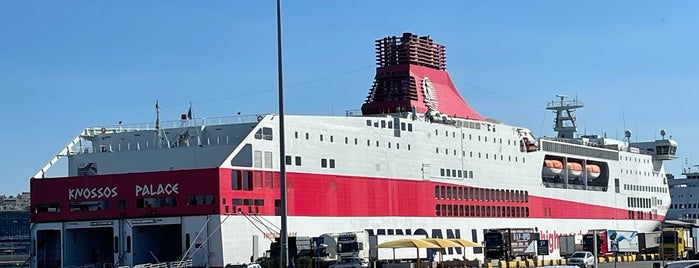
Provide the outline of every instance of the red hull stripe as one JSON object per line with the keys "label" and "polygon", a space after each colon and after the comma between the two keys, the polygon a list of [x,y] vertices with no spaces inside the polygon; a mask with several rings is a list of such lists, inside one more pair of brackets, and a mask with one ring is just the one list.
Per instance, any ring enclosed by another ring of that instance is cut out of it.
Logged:
{"label": "red hull stripe", "polygon": [[[279,172],[249,171],[212,168],[206,169],[136,173],[32,180],[32,221],[39,222],[113,219],[126,218],[224,214],[238,212],[265,215],[275,215],[275,205],[279,197]],[[512,188],[486,189],[427,181],[375,178],[339,175],[288,173],[288,215],[293,216],[343,217],[457,217],[585,219],[652,219],[648,212],[642,213],[606,206],[535,196]],[[107,205],[103,210],[75,210],[75,203],[103,200]],[[158,198],[162,200],[176,199],[175,204],[143,205]],[[59,206],[58,212],[47,212],[46,205]],[[211,196],[212,201],[196,200],[203,196]],[[485,198],[467,198],[470,196],[489,197]]]}

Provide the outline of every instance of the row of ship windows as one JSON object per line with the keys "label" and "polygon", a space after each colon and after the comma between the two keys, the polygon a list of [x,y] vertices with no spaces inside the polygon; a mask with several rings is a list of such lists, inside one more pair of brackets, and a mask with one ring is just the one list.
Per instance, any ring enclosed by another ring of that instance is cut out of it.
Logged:
{"label": "row of ship windows", "polygon": [[[494,160],[498,160],[498,155],[493,153],[492,158]],[[478,159],[479,158],[483,158],[483,154],[479,152],[477,154]],[[443,149],[444,152],[447,156],[449,153],[449,149]],[[469,155],[470,157],[474,157],[474,152],[470,150]],[[489,159],[489,153],[484,153],[485,159]],[[517,162],[519,161],[519,157],[515,156],[513,161]],[[453,151],[453,155],[457,156],[457,151],[455,148]],[[466,157],[466,151],[462,151],[462,156]],[[504,161],[504,155],[500,155],[500,160]],[[508,156],[508,161],[512,162],[512,156]],[[441,153],[440,152],[440,150],[437,146],[436,151],[437,154]],[[522,163],[525,163],[525,159],[523,156],[522,161]]]}
{"label": "row of ship windows", "polygon": [[622,156],[620,154],[619,159],[620,161],[624,160],[626,161],[630,161],[640,163],[650,163],[650,160],[646,159],[641,159],[636,157]]}
{"label": "row of ship windows", "polygon": [[649,198],[629,197],[627,199],[627,203],[628,207],[645,208],[651,208],[651,199]]}
{"label": "row of ship windows", "polygon": [[636,191],[655,192],[659,192],[663,193],[667,192],[667,189],[662,187],[652,186],[640,185],[628,184],[624,184],[624,190]]}
{"label": "row of ship windows", "polygon": [[659,177],[660,175],[660,174],[656,172],[652,172],[635,170],[631,170],[621,169],[621,174],[640,175],[646,176],[650,176]]}
{"label": "row of ship windows", "polygon": [[[323,158],[320,160],[320,164],[321,168],[335,168],[335,159],[327,159]],[[293,164],[297,166],[301,166],[302,161],[300,156],[296,156],[295,155]],[[285,158],[285,164],[288,165],[292,165],[292,156],[287,155]]]}
{"label": "row of ship windows", "polygon": [[463,178],[473,178],[473,171],[467,170],[463,170],[449,169],[441,168],[440,171],[440,176],[442,177]]}
{"label": "row of ship windows", "polygon": [[[365,121],[367,126],[373,126],[379,128],[384,128],[393,129],[393,121],[386,121],[384,120],[372,122],[373,121],[369,119]],[[413,132],[413,128],[412,123],[408,123],[402,122],[400,124],[400,129],[403,131]]]}
{"label": "row of ship windows", "polygon": [[671,204],[670,208],[673,209],[695,209],[699,206],[695,203],[693,204]]}
{"label": "row of ship windows", "polygon": [[435,198],[438,199],[464,200],[479,201],[497,201],[520,202],[528,202],[528,191],[520,190],[498,189],[478,188],[455,186],[435,186]]}
{"label": "row of ship windows", "polygon": [[[507,139],[507,145],[512,145],[516,147],[518,144],[516,139]],[[480,141],[488,142],[488,136],[485,136],[477,135],[477,140]],[[466,140],[466,134],[461,132],[462,140]],[[468,134],[468,138],[469,140],[473,140],[473,136],[472,134]],[[493,143],[498,143],[498,139],[493,137],[492,139]],[[452,138],[456,138],[456,131],[452,132]],[[435,136],[439,136],[439,130],[435,130]],[[449,138],[449,131],[445,131],[445,136]],[[499,137],[499,144],[503,144],[503,139]]]}
{"label": "row of ship windows", "polygon": [[[319,141],[323,142],[325,139],[324,135],[320,133],[319,137]],[[344,137],[344,143],[349,145],[350,141],[349,137]],[[371,140],[367,138],[366,142],[367,146],[371,146],[372,144]],[[329,142],[334,142],[334,137],[333,135],[329,135]],[[305,133],[305,139],[308,140],[310,139],[310,135],[309,133]],[[380,141],[376,140],[378,141],[375,141],[375,145],[376,147],[380,147]],[[400,149],[400,143],[395,143],[395,147],[396,149]],[[354,145],[358,145],[358,138],[354,138]],[[388,148],[392,148],[392,144],[391,142],[387,142],[387,146]],[[407,146],[407,150],[409,151],[411,150],[411,146],[409,143]],[[295,138],[298,139],[299,135],[298,136],[298,132],[295,132]]]}
{"label": "row of ship windows", "polygon": [[441,204],[435,204],[435,212],[437,216],[456,217],[515,217],[519,218],[524,217],[529,217],[529,207],[503,206],[483,206],[463,205]]}
{"label": "row of ship windows", "polygon": [[[172,196],[168,196],[166,197],[158,197],[142,198],[136,199],[136,208],[176,207],[178,204],[177,198]],[[70,212],[101,211],[109,210],[109,201],[105,200],[92,200],[90,201],[83,201],[71,202],[68,208]],[[186,205],[192,206],[203,205],[212,205],[214,202],[214,195],[191,195],[188,196]],[[34,207],[34,213],[55,213],[60,212],[62,207],[60,203],[49,203],[45,204],[39,204]],[[127,200],[117,200],[117,207],[122,210],[127,208]]]}
{"label": "row of ship windows", "polygon": [[628,218],[631,219],[650,219],[657,218],[657,215],[654,216],[652,212],[648,212],[636,211],[628,211]]}

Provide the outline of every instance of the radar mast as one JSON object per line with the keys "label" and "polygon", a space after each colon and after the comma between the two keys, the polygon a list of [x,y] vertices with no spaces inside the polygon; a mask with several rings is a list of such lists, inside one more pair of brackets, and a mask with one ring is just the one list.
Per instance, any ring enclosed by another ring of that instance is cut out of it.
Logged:
{"label": "radar mast", "polygon": [[572,100],[565,100],[569,96],[559,94],[555,96],[561,99],[558,101],[552,101],[546,105],[548,110],[553,110],[556,114],[554,130],[558,133],[557,136],[559,138],[567,138],[571,139],[574,138],[574,133],[577,132],[575,110],[583,107],[583,103],[577,100],[576,98]]}

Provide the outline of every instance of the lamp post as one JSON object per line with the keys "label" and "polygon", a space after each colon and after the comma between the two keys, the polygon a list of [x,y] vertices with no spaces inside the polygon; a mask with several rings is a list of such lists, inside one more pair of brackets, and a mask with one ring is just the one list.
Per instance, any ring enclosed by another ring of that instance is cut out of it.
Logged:
{"label": "lamp post", "polygon": [[278,91],[279,121],[279,125],[280,179],[280,207],[281,211],[280,246],[280,268],[286,268],[288,265],[288,242],[287,219],[287,186],[286,179],[285,146],[284,139],[285,135],[284,131],[284,114],[283,83],[282,60],[282,44],[281,21],[281,0],[277,0],[276,3],[277,27],[277,31],[278,83]]}

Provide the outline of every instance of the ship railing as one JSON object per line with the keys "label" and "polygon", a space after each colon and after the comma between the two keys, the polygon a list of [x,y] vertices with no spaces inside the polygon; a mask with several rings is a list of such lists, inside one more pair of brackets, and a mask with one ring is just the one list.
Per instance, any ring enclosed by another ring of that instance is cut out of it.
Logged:
{"label": "ship railing", "polygon": [[[200,118],[180,120],[165,121],[161,121],[160,128],[163,129],[203,126],[214,125],[219,125],[257,122],[266,115],[241,115],[237,116],[218,117],[208,118]],[[106,133],[114,133],[129,132],[147,130],[155,130],[156,126],[155,122],[151,122],[147,123],[121,124],[87,128],[84,134],[90,136]]]}

